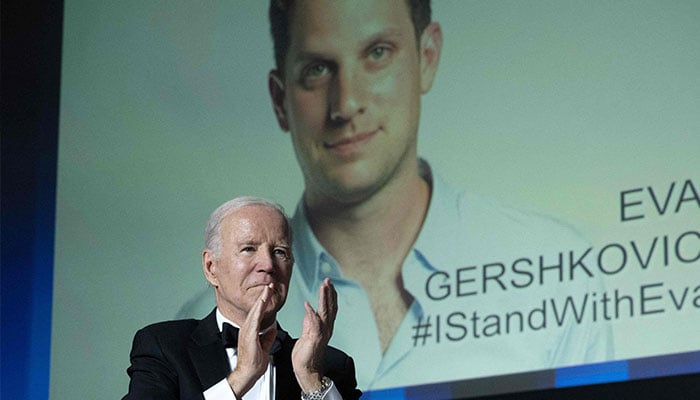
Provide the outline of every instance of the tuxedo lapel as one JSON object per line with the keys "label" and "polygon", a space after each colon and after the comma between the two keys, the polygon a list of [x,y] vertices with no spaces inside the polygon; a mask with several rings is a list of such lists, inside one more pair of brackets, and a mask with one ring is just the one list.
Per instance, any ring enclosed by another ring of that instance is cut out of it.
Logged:
{"label": "tuxedo lapel", "polygon": [[[202,386],[201,390],[204,391],[225,378],[230,372],[230,366],[226,351],[221,340],[216,320],[215,310],[202,320],[192,334],[188,348],[189,355],[197,375]],[[283,330],[278,326],[278,332],[277,337],[280,347],[273,355],[274,364],[276,368],[276,400],[298,399],[301,393],[293,371],[291,360],[291,354],[295,341]]]}
{"label": "tuxedo lapel", "polygon": [[188,349],[192,363],[202,386],[202,391],[204,391],[225,378],[230,372],[230,366],[226,352],[221,340],[216,320],[216,313],[214,311],[202,320],[194,331],[193,331]]}

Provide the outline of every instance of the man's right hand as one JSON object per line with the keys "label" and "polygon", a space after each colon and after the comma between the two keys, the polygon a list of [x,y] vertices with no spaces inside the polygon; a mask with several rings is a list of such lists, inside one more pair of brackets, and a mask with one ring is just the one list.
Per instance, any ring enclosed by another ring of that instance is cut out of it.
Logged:
{"label": "man's right hand", "polygon": [[271,296],[273,288],[271,284],[264,287],[260,296],[250,311],[239,331],[237,357],[237,365],[227,378],[228,382],[236,397],[240,399],[252,388],[255,383],[265,372],[268,367],[270,359],[269,353],[277,334],[276,326],[274,324],[263,336],[259,335],[263,313],[266,308]]}

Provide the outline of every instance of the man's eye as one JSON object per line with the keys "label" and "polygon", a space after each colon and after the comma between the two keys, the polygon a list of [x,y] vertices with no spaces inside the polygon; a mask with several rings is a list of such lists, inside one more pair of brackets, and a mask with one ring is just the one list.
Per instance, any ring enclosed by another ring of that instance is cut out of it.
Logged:
{"label": "man's eye", "polygon": [[383,46],[375,46],[370,50],[369,54],[369,58],[376,61],[384,58],[388,56],[390,51],[389,47]]}
{"label": "man's eye", "polygon": [[241,252],[251,252],[255,250],[254,247],[250,246],[246,246],[241,249]]}
{"label": "man's eye", "polygon": [[305,69],[303,75],[307,78],[316,78],[324,76],[328,73],[328,67],[324,64],[320,63],[316,63],[311,65]]}
{"label": "man's eye", "polygon": [[288,257],[288,252],[284,249],[275,249],[274,252],[275,255],[280,257],[284,257],[284,258]]}

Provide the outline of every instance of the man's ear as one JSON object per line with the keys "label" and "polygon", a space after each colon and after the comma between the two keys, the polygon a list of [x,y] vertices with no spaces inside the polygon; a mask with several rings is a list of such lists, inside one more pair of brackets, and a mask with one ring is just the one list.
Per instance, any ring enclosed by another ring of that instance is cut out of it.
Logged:
{"label": "man's ear", "polygon": [[205,277],[210,284],[215,287],[218,287],[219,283],[218,279],[217,262],[212,250],[206,249],[202,253],[202,264],[203,270]]}
{"label": "man's ear", "polygon": [[431,88],[438,67],[442,46],[443,39],[440,25],[436,22],[432,22],[424,29],[421,35],[419,52],[421,73],[421,90],[423,94],[427,93]]}
{"label": "man's ear", "polygon": [[285,87],[283,79],[278,70],[273,70],[269,72],[268,81],[268,85],[274,111],[280,128],[284,131],[289,131],[289,128],[285,103]]}

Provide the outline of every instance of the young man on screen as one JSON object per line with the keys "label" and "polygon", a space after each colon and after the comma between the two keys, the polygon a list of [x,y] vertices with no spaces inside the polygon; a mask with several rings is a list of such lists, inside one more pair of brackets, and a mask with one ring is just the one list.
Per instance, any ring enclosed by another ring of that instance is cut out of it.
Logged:
{"label": "young man on screen", "polygon": [[[575,233],[555,221],[510,209],[452,189],[433,173],[428,162],[418,157],[417,146],[421,96],[429,91],[437,72],[443,40],[440,25],[431,21],[429,1],[393,0],[371,1],[341,0],[271,0],[270,16],[277,68],[269,73],[269,90],[275,115],[282,130],[289,132],[304,179],[304,194],[291,221],[297,266],[289,287],[290,312],[280,319],[295,332],[304,300],[312,298],[325,277],[333,278],[342,311],[335,324],[343,327],[333,338],[333,344],[350,352],[358,363],[358,383],[362,389],[377,389],[504,374],[606,360],[611,356],[611,337],[604,325],[568,319],[559,324],[536,319],[548,311],[542,300],[572,293],[584,294],[597,289],[594,279],[576,279],[576,286],[560,278],[560,252],[588,246]],[[525,260],[517,266],[531,275],[511,273],[514,260]]]}
{"label": "young man on screen", "polygon": [[[520,360],[539,368],[604,359],[609,353],[609,343],[584,327],[579,331],[561,329],[554,340],[528,349],[526,332],[520,340],[495,340],[481,344],[430,340],[432,345],[421,345],[416,328],[429,315],[434,319],[445,309],[445,317],[452,315],[452,326],[445,325],[455,339],[462,335],[466,317],[478,308],[492,311],[512,309],[517,303],[509,293],[485,300],[477,296],[439,300],[425,288],[435,271],[454,272],[473,263],[502,259],[510,253],[543,251],[554,246],[540,244],[541,235],[559,238],[558,245],[581,246],[579,240],[565,229],[549,221],[487,206],[452,191],[431,174],[429,165],[417,156],[417,145],[421,95],[429,91],[438,68],[443,39],[440,25],[430,20],[430,1],[391,0],[375,1],[272,1],[270,14],[277,67],[269,75],[269,89],[279,127],[289,132],[306,186],[292,223],[297,243],[298,266],[290,293],[293,297],[307,298],[327,275],[335,280],[345,313],[337,322],[347,329],[333,339],[358,358],[360,386],[378,388],[472,377],[470,364],[486,362],[498,367],[482,368],[497,373],[516,370]],[[515,232],[533,236],[529,241],[513,236]],[[429,372],[420,367],[420,359],[432,365]],[[493,350],[513,343],[514,349]],[[510,218],[521,218],[521,225]]]}

